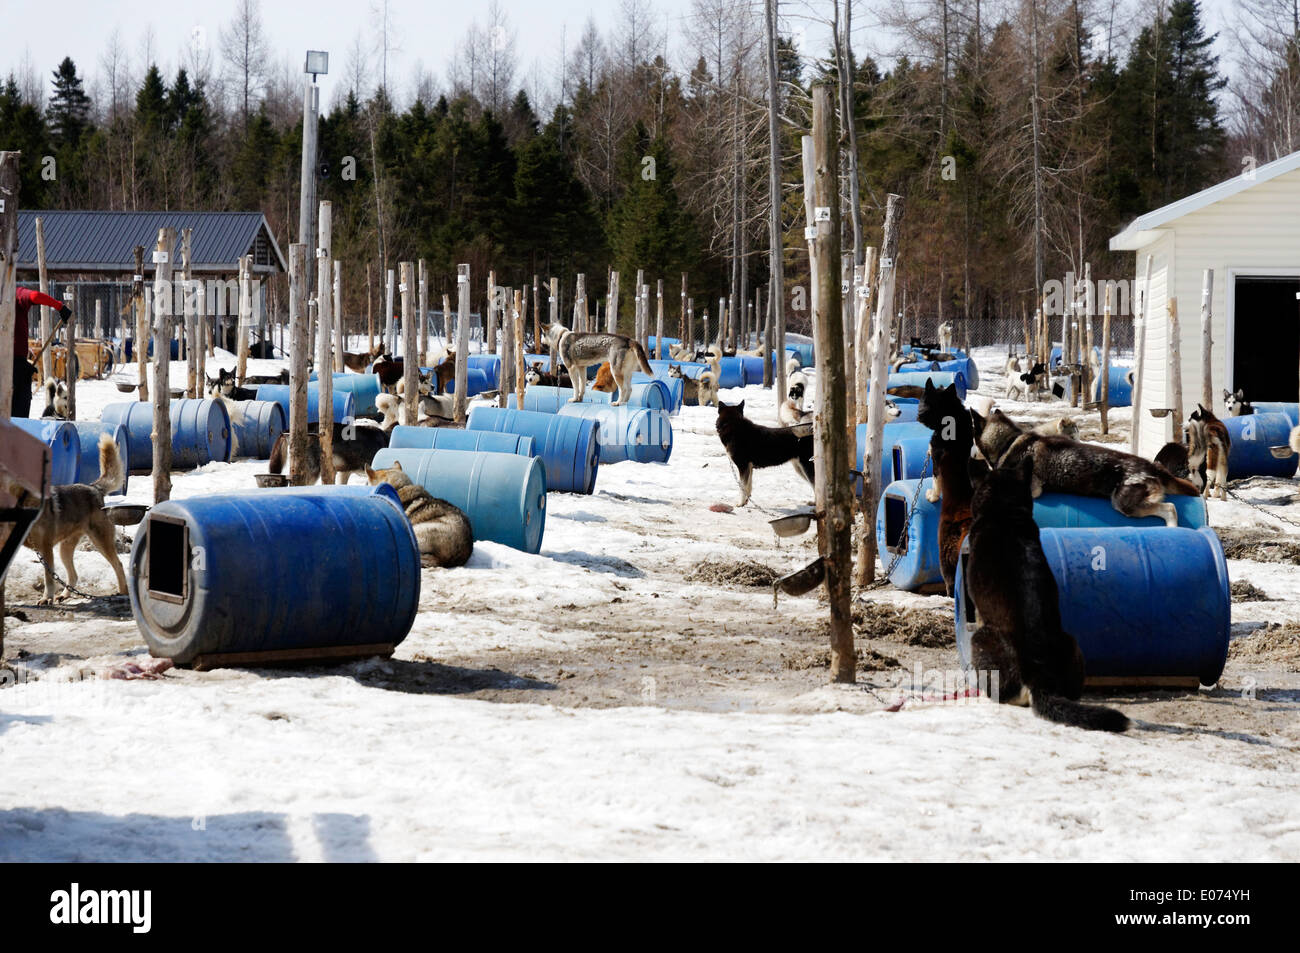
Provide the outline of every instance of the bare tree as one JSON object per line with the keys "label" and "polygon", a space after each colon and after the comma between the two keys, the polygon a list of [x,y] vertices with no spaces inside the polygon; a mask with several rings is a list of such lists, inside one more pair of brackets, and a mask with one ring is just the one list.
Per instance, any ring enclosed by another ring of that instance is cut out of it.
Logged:
{"label": "bare tree", "polygon": [[391,13],[389,0],[378,0],[370,6],[374,22],[376,52],[380,59],[380,85],[388,94],[388,62],[390,54],[402,52],[396,40],[396,28]]}
{"label": "bare tree", "polygon": [[220,40],[223,56],[239,98],[242,121],[246,129],[251,113],[254,99],[265,87],[265,66],[268,56],[268,48],[263,29],[259,0],[237,0],[236,11],[230,23],[221,31]]}
{"label": "bare tree", "polygon": [[485,44],[485,83],[486,103],[497,116],[501,114],[510,95],[515,69],[515,30],[510,26],[508,17],[497,0],[490,0],[484,32]]}
{"label": "bare tree", "polygon": [[1300,0],[1258,0],[1254,3],[1237,5],[1233,31],[1238,51],[1237,63],[1241,81],[1235,85],[1235,125],[1247,148],[1269,162],[1300,149]]}

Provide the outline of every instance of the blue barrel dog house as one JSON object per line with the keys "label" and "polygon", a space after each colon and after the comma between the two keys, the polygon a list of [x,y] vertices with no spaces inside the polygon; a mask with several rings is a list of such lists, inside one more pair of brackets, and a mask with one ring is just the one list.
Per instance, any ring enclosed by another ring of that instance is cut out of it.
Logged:
{"label": "blue barrel dog house", "polygon": [[[172,466],[176,469],[192,469],[214,462],[229,462],[232,451],[232,430],[226,407],[222,401],[209,399],[177,399],[170,402],[170,413],[172,432]],[[153,429],[153,407],[151,402],[134,401],[110,404],[103,409],[102,423],[123,426],[127,432],[129,462],[125,463],[129,471],[146,471],[152,469],[153,459],[152,433]]]}
{"label": "blue barrel dog house", "polygon": [[69,422],[50,419],[40,419],[13,417],[11,423],[45,443],[50,449],[50,482],[55,486],[77,483],[81,454],[81,443],[77,428]]}
{"label": "blue barrel dog house", "polygon": [[471,409],[466,432],[488,431],[529,436],[532,440],[535,454],[544,462],[548,490],[586,494],[593,493],[600,460],[599,423],[593,419],[483,406]]}

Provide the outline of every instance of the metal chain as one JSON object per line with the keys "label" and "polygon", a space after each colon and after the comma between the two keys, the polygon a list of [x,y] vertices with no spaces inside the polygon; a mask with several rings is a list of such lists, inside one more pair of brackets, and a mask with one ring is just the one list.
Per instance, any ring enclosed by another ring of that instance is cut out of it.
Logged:
{"label": "metal chain", "polygon": [[1235,500],[1254,508],[1280,521],[1296,527],[1300,529],[1300,523],[1282,516],[1269,510],[1265,509],[1263,505],[1244,498],[1230,487],[1225,487],[1226,493]]}
{"label": "metal chain", "polygon": [[41,554],[37,553],[38,560],[58,583],[62,584],[66,590],[80,597],[91,599],[102,598],[99,596],[84,592],[74,587],[61,578],[54,570],[52,566],[48,565]]}

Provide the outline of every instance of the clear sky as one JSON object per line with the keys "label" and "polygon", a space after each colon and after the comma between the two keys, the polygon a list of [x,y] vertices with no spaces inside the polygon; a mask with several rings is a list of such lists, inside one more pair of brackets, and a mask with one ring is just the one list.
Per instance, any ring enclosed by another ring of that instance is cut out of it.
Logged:
{"label": "clear sky", "polygon": [[[181,0],[161,5],[154,0],[49,0],[38,6],[30,0],[0,0],[8,33],[0,44],[0,74],[17,71],[28,58],[48,85],[49,75],[63,55],[70,55],[92,84],[101,75],[100,61],[113,31],[118,30],[133,73],[139,75],[147,33],[151,32],[153,52],[169,81],[192,42],[211,50],[217,67],[220,63],[219,32],[233,16],[236,0],[210,0],[200,3]],[[331,75],[322,80],[324,102],[330,102],[357,34],[373,48],[379,0],[261,0],[264,27],[278,63],[290,57],[297,73],[306,49],[325,49],[331,53]],[[485,22],[489,0],[388,0],[400,52],[390,54],[389,73],[399,99],[407,98],[409,81],[418,62],[443,85],[448,62],[474,22]],[[515,82],[526,87],[556,85],[562,30],[571,48],[589,15],[605,33],[619,20],[619,0],[500,0],[515,32],[519,67]],[[670,62],[680,68],[684,56],[674,54],[693,0],[648,0],[670,37]],[[883,0],[858,0],[854,14],[862,28],[854,44],[879,55],[870,11]],[[1210,30],[1223,30],[1235,0],[1202,0]],[[793,19],[786,25],[806,35],[816,48],[824,45],[825,29]],[[782,0],[783,13],[797,14],[808,9],[806,0]],[[1221,36],[1218,50],[1228,68],[1231,50]],[[164,19],[154,19],[159,10],[166,11]],[[377,75],[378,59],[371,61]]]}

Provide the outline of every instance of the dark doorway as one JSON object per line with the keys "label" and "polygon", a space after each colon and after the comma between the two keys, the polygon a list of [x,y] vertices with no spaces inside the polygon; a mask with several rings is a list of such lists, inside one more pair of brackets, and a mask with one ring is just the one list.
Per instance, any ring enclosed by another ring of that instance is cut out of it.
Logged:
{"label": "dark doorway", "polygon": [[1300,388],[1300,304],[1295,297],[1300,290],[1300,278],[1268,277],[1239,277],[1235,280],[1234,319],[1233,388],[1243,390],[1248,400],[1295,402]]}

